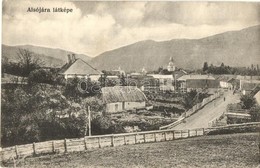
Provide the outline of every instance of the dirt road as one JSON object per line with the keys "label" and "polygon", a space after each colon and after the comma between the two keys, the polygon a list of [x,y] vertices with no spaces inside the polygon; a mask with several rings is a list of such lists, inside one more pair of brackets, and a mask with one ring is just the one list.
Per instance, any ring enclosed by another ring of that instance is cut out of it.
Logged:
{"label": "dirt road", "polygon": [[[239,101],[240,96],[237,94],[233,95],[233,93],[232,91],[228,91],[223,94],[225,95],[215,100],[208,104],[203,108],[191,116],[187,118],[186,118],[184,122],[174,127],[173,129],[179,130],[183,129],[187,129],[204,128],[208,127],[208,123],[215,118],[221,116],[224,111],[225,111],[228,104],[234,103],[238,103]],[[224,102],[224,98],[225,96],[225,100]]]}

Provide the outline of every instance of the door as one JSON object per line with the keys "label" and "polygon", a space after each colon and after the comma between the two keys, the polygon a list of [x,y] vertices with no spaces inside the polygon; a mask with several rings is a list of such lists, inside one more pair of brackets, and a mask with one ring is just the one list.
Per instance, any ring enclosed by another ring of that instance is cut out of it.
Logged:
{"label": "door", "polygon": [[115,104],[115,110],[117,113],[118,109],[118,104]]}

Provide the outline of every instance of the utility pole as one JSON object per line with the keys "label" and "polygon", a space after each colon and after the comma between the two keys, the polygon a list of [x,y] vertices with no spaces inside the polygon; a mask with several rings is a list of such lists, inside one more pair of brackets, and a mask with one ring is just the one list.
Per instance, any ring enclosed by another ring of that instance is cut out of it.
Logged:
{"label": "utility pole", "polygon": [[176,78],[176,73],[174,71],[174,89],[176,94],[177,90],[175,89],[177,89]]}
{"label": "utility pole", "polygon": [[88,106],[88,122],[89,132],[89,136],[91,136],[91,115],[90,106]]}

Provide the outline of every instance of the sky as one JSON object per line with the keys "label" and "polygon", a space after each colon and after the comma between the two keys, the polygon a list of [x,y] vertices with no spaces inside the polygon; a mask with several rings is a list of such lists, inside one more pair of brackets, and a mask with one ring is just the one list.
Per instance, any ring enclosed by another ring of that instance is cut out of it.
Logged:
{"label": "sky", "polygon": [[[161,2],[107,2],[67,1],[13,0],[3,0],[3,6],[2,43],[8,45],[22,45],[27,44],[54,48],[58,48],[74,52],[80,54],[85,54],[92,57],[96,56],[106,51],[114,49],[143,40],[150,40],[161,41],[184,38],[191,39],[197,39],[228,31],[241,30],[241,29],[260,24],[260,2]],[[73,9],[72,13],[43,13],[27,12],[28,7],[42,7],[51,9],[54,7],[64,7]]]}

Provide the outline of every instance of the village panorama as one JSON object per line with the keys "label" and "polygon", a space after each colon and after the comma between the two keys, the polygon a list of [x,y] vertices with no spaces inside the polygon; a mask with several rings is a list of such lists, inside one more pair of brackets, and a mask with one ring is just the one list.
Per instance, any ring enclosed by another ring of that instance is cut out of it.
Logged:
{"label": "village panorama", "polygon": [[[168,8],[176,5],[173,1],[161,6],[166,12],[155,16],[149,12],[157,9],[156,2],[144,3],[134,2],[143,14],[132,12],[130,16],[123,19],[117,8],[129,8],[122,2],[68,2],[62,4],[66,14],[61,13],[56,16],[53,12],[37,11],[32,7],[55,8],[44,3],[24,5],[23,11],[29,19],[23,20],[22,14],[12,18],[8,13],[9,7],[18,8],[15,4],[4,3],[3,30],[3,41],[2,45],[1,98],[1,134],[0,148],[1,166],[8,167],[135,167],[255,167],[260,163],[259,145],[260,113],[260,74],[259,45],[260,23],[236,28],[228,26],[218,31],[209,27],[219,23],[219,18],[210,20],[206,28],[207,17],[201,23],[204,27],[199,29],[195,26],[200,21],[191,22],[183,11],[181,18],[169,14]],[[132,20],[140,17],[143,19],[139,29],[135,27],[137,23]],[[215,3],[210,3],[204,7],[212,12]],[[151,40],[162,36],[172,40]],[[97,56],[89,56],[83,53],[87,50]],[[175,23],[174,27],[167,28],[169,21]],[[159,33],[157,32],[162,24],[165,28]],[[32,26],[26,30],[25,23]],[[136,29],[144,32],[135,34]],[[31,18],[36,24],[29,24]],[[180,8],[184,4],[176,2]],[[167,16],[166,22],[160,20]],[[34,33],[24,33],[20,30]],[[90,8],[89,4],[97,7]],[[185,24],[178,28],[178,24]],[[54,21],[50,18],[55,16]],[[72,18],[82,16],[76,19]]]}

